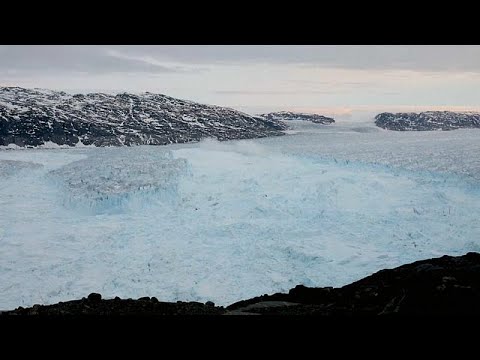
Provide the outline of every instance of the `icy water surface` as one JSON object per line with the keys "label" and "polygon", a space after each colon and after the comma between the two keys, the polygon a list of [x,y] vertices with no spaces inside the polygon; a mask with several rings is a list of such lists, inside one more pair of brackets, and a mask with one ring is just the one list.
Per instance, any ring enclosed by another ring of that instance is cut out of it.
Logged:
{"label": "icy water surface", "polygon": [[384,268],[443,254],[459,255],[469,251],[480,251],[480,228],[477,220],[480,214],[480,130],[459,130],[448,132],[393,132],[377,129],[373,124],[352,122],[326,126],[297,122],[288,136],[244,141],[218,142],[209,140],[196,144],[153,147],[47,150],[0,150],[0,309],[69,300],[100,291],[105,297],[127,297],[154,296],[164,301],[212,301],[221,305],[266,293],[285,291],[298,284],[310,286],[341,286]]}

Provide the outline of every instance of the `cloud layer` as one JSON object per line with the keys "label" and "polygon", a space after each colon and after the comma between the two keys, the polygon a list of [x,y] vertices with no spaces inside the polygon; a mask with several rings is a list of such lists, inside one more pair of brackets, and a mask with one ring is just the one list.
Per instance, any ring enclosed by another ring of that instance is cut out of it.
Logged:
{"label": "cloud layer", "polygon": [[184,64],[253,64],[257,63],[278,64],[301,64],[309,66],[350,69],[436,71],[480,72],[480,46],[430,46],[426,45],[406,46],[380,46],[376,45],[336,46],[332,45],[316,46],[293,45],[289,46],[269,45],[265,46],[255,45],[206,45],[177,46],[171,45],[149,46],[107,46],[95,45],[93,46],[0,46],[0,71],[11,70],[26,70],[59,71],[66,70],[92,72],[173,72],[182,70],[174,66],[162,66],[161,62]]}
{"label": "cloud layer", "polygon": [[84,45],[80,46],[0,46],[0,86],[42,87],[73,92],[89,92],[93,91],[114,92],[129,91],[136,92],[151,91],[196,101],[234,107],[249,112],[259,109],[263,112],[299,108],[378,106],[480,106],[480,46],[302,46],[252,45],[132,46]]}

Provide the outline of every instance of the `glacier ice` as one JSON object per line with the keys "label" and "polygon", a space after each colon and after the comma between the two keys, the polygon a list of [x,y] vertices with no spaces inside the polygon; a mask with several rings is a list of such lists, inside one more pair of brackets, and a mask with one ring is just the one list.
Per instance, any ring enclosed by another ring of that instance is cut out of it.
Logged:
{"label": "glacier ice", "polygon": [[187,161],[183,159],[173,159],[171,151],[163,151],[160,147],[155,153],[146,148],[123,148],[115,149],[101,148],[97,150],[95,156],[79,160],[57,169],[50,171],[49,175],[55,185],[60,188],[64,205],[96,213],[122,211],[123,207],[131,205],[135,197],[143,202],[151,198],[167,200],[176,194],[179,177],[183,174],[188,174]]}
{"label": "glacier ice", "polygon": [[443,254],[459,254],[480,249],[480,195],[479,130],[443,132],[401,133],[378,130],[369,124],[340,123],[334,126],[298,124],[288,136],[244,141],[218,142],[210,139],[199,143],[156,147],[19,150],[0,151],[0,309],[63,301],[84,296],[91,292],[100,292],[106,297],[127,297],[154,296],[165,301],[211,301],[223,305],[249,297],[286,290],[300,283],[310,286],[341,286],[384,268]]}
{"label": "glacier ice", "polygon": [[30,169],[34,169],[42,167],[40,164],[38,164],[30,162],[23,161],[7,160],[0,160],[0,177],[6,178],[18,173],[22,171],[23,170]]}

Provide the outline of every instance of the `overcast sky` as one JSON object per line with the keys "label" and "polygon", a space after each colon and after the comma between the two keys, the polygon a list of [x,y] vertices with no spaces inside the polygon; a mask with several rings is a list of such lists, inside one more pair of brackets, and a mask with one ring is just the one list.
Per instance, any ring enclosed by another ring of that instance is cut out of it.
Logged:
{"label": "overcast sky", "polygon": [[94,46],[0,46],[0,86],[38,87],[63,90],[69,92],[139,92],[150,91],[200,102],[232,107],[252,113],[282,110],[313,111],[328,113],[341,113],[355,109],[376,110],[393,109],[480,109],[480,46],[238,46],[234,45],[226,46],[117,46],[98,45]]}

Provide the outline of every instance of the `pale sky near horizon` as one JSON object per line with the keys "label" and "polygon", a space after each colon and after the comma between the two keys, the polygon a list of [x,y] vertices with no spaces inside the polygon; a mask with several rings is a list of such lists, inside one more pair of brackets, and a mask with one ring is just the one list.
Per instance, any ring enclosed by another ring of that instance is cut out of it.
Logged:
{"label": "pale sky near horizon", "polygon": [[464,110],[480,110],[480,46],[431,46],[425,45],[405,46],[335,45],[321,46],[246,45],[112,46],[107,45],[69,46],[10,46],[0,46],[0,86],[38,87],[71,92],[153,92],[204,103],[231,107],[250,113],[256,113],[285,110],[340,114],[352,111],[387,111],[441,109]]}

